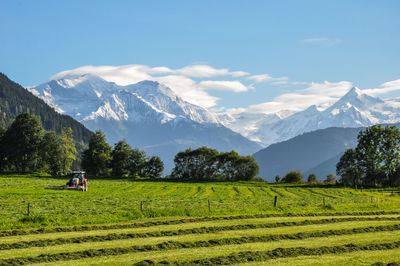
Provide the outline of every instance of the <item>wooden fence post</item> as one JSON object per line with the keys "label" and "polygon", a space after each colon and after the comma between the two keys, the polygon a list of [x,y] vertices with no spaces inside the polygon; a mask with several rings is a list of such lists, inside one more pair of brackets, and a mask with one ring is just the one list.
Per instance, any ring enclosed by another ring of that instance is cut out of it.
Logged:
{"label": "wooden fence post", "polygon": [[140,201],[140,209],[142,213],[143,211],[143,201]]}
{"label": "wooden fence post", "polygon": [[211,204],[209,199],[208,201],[208,207],[210,213],[211,211]]}
{"label": "wooden fence post", "polygon": [[28,201],[27,208],[27,215],[30,216],[30,204]]}
{"label": "wooden fence post", "polygon": [[275,196],[274,201],[274,207],[277,207],[277,204],[278,196]]}
{"label": "wooden fence post", "polygon": [[325,207],[326,206],[325,202],[325,198],[323,198],[323,207]]}

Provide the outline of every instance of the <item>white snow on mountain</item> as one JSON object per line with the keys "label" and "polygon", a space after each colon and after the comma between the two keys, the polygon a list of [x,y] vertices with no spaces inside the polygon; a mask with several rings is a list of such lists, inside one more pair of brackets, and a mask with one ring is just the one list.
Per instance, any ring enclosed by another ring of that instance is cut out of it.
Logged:
{"label": "white snow on mountain", "polygon": [[286,140],[306,132],[331,127],[363,127],[381,123],[383,124],[400,122],[400,99],[384,100],[367,95],[354,86],[349,92],[332,105],[325,109],[321,110],[314,105],[303,111],[298,112],[281,119],[277,115],[255,114],[249,115],[245,113],[240,113],[230,117],[232,119],[226,119],[227,115],[220,115],[220,118],[224,125],[238,132],[252,140],[259,141],[264,147],[274,143]]}
{"label": "white snow on mountain", "polygon": [[48,104],[57,110],[58,112],[67,114],[82,122],[99,118],[121,121],[141,122],[150,121],[157,121],[164,123],[176,118],[185,118],[200,123],[214,123],[218,125],[219,121],[216,115],[201,107],[189,103],[183,100],[179,97],[169,88],[157,82],[151,81],[142,81],[135,84],[124,86],[120,86],[112,82],[108,82],[99,77],[89,74],[84,74],[80,75],[67,75],[32,88],[28,89],[40,97]]}

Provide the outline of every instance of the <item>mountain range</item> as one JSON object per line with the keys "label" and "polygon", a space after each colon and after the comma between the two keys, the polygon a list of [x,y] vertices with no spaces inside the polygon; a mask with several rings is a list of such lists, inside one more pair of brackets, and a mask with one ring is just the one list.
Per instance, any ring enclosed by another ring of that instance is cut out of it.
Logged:
{"label": "mountain range", "polygon": [[179,151],[189,148],[196,148],[200,146],[207,146],[223,151],[235,150],[244,155],[253,154],[260,166],[260,176],[271,180],[276,175],[284,175],[288,170],[299,169],[306,173],[313,171],[322,176],[335,170],[334,166],[345,149],[356,146],[356,137],[361,128],[377,124],[387,124],[400,122],[400,99],[384,100],[367,95],[355,87],[328,108],[322,109],[314,105],[300,112],[282,111],[271,114],[243,112],[233,115],[226,113],[217,114],[183,100],[172,89],[158,82],[146,80],[133,84],[122,86],[91,74],[67,74],[50,80],[40,85],[28,88],[31,92],[42,99],[60,113],[70,115],[91,130],[101,129],[106,135],[109,142],[114,143],[124,138],[132,146],[143,149],[151,155],[158,155],[165,161],[167,174],[172,168],[174,155]]}
{"label": "mountain range", "polygon": [[157,82],[144,80],[138,83],[125,86],[120,86],[112,82],[108,82],[97,76],[86,74],[82,75],[68,75],[28,89],[42,99],[60,113],[68,114],[92,130],[100,129],[106,134],[108,142],[115,143],[124,138],[131,146],[143,149],[150,155],[157,155],[162,158],[166,166],[166,173],[173,168],[173,158],[177,152],[189,148],[196,148],[202,146],[207,146],[223,151],[235,150],[242,154],[250,155],[260,149],[260,145],[225,127],[219,121],[218,116],[201,107],[188,103],[178,96],[169,88]]}
{"label": "mountain range", "polygon": [[223,124],[228,127],[239,132],[250,139],[257,141],[265,147],[275,143],[290,139],[303,133],[331,127],[365,127],[377,124],[385,124],[396,123],[400,121],[400,102],[398,99],[388,100],[384,100],[367,95],[354,86],[352,89],[335,103],[325,110],[319,110],[316,105],[311,106],[305,110],[286,116],[282,116],[282,114],[254,114],[252,115],[244,113],[236,115],[229,120],[224,115],[222,118]]}

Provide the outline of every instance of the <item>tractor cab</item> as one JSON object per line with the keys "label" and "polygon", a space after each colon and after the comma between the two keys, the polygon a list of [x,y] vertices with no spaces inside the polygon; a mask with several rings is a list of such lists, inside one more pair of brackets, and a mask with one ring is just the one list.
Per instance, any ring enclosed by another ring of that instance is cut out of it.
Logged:
{"label": "tractor cab", "polygon": [[83,180],[85,179],[85,171],[73,171],[70,173],[70,177],[72,181],[75,178],[79,179],[79,184],[83,184]]}

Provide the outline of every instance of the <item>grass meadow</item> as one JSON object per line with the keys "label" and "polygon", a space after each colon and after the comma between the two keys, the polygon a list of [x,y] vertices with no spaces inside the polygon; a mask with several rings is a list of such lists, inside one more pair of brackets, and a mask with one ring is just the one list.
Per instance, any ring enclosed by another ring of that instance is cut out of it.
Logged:
{"label": "grass meadow", "polygon": [[[89,192],[45,190],[46,185],[64,185],[68,180],[48,177],[13,175],[2,175],[0,179],[0,265],[48,264],[53,265],[152,265],[156,264],[191,265],[233,264],[248,265],[336,265],[340,264],[365,265],[400,262],[400,195],[397,191],[374,189],[360,189],[298,185],[269,184],[262,182],[234,182],[184,183],[156,181],[106,180],[89,180]],[[275,195],[278,197],[278,205],[273,207]],[[28,202],[30,206],[30,215],[26,216]]]}

